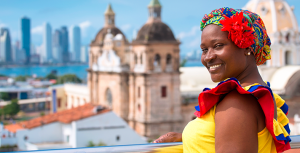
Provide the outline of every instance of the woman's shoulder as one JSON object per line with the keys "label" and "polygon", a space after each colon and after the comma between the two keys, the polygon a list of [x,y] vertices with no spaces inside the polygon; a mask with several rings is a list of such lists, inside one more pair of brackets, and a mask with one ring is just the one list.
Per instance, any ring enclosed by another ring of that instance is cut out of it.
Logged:
{"label": "woman's shoulder", "polygon": [[237,116],[244,114],[246,115],[244,116],[253,116],[257,118],[264,118],[263,112],[256,98],[250,94],[240,94],[237,90],[233,90],[229,92],[228,93],[224,98],[218,103],[216,109],[216,113],[217,113],[221,111],[228,111],[229,114],[228,115],[222,117],[230,117],[234,115]]}

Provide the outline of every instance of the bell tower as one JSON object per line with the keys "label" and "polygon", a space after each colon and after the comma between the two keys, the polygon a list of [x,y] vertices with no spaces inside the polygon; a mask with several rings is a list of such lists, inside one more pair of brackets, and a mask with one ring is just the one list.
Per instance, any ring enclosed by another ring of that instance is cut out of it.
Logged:
{"label": "bell tower", "polygon": [[159,21],[161,21],[161,5],[159,1],[157,0],[152,0],[148,6],[149,13],[149,17],[148,22]]}
{"label": "bell tower", "polygon": [[179,62],[180,42],[176,40],[170,27],[161,21],[161,5],[158,0],[152,0],[148,6],[149,14],[148,20],[139,31],[136,38],[132,43],[132,49],[130,59],[130,68],[131,74],[129,78],[129,114],[128,121],[130,126],[140,134],[149,138],[156,138],[160,135],[170,131],[181,132],[182,130],[181,103],[180,82]]}
{"label": "bell tower", "polygon": [[109,4],[107,10],[105,12],[105,23],[104,27],[107,27],[112,28],[110,27],[115,27],[115,14],[113,10],[112,9],[111,4]]}

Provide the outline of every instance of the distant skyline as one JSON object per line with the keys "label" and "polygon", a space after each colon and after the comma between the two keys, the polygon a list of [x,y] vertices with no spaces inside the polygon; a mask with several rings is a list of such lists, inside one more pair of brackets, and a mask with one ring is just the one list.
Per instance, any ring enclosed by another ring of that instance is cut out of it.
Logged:
{"label": "distant skyline", "polygon": [[[79,26],[81,29],[81,35],[82,45],[88,45],[93,40],[97,33],[104,26],[104,13],[109,3],[112,5],[112,8],[116,14],[116,26],[122,30],[130,42],[133,36],[134,30],[138,31],[145,23],[148,18],[148,9],[147,7],[151,0],[88,0],[84,1],[80,0],[53,0],[49,1],[27,0],[14,0],[12,1],[2,1],[0,7],[0,27],[5,27],[9,28],[13,45],[17,39],[21,42],[20,37],[21,30],[20,23],[21,18],[25,16],[31,19],[31,42],[36,46],[42,45],[43,41],[43,24],[46,22],[50,24],[53,32],[63,26],[67,27],[69,32],[72,26]],[[199,48],[200,42],[200,22],[204,14],[208,13],[214,9],[226,6],[234,8],[243,8],[249,0],[241,0],[237,1],[231,0],[226,1],[222,0],[207,1],[191,0],[187,1],[173,0],[160,0],[162,7],[162,18],[163,22],[170,26],[176,38],[180,37],[181,43],[181,55]],[[291,6],[295,6],[294,12],[298,21],[300,21],[300,0],[286,0]]]}

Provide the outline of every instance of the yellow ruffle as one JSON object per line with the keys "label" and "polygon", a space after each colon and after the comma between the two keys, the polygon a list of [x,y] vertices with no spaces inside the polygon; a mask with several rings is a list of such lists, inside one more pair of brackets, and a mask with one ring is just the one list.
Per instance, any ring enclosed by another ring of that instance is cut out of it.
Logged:
{"label": "yellow ruffle", "polygon": [[283,127],[286,126],[289,122],[289,120],[285,114],[280,108],[280,107],[284,105],[285,101],[278,95],[273,93],[275,101],[276,101],[277,111],[277,120],[274,119],[273,121],[273,125],[274,131],[275,136],[279,136],[281,134],[285,135],[283,136],[285,137],[289,136],[289,135],[285,128]]}

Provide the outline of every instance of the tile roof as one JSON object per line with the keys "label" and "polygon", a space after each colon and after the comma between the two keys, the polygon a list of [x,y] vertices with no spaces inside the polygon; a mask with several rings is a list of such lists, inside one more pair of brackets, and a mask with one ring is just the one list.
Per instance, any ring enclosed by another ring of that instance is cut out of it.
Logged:
{"label": "tile roof", "polygon": [[18,130],[23,129],[30,129],[54,122],[59,122],[68,124],[69,123],[92,116],[105,113],[110,111],[110,110],[105,108],[99,111],[96,111],[98,106],[89,103],[78,107],[66,110],[51,114],[40,117],[35,118],[27,121],[23,121],[15,124],[12,124],[4,126],[4,128],[11,132],[15,132],[14,133]]}

